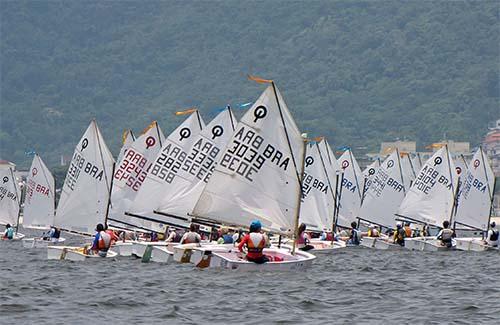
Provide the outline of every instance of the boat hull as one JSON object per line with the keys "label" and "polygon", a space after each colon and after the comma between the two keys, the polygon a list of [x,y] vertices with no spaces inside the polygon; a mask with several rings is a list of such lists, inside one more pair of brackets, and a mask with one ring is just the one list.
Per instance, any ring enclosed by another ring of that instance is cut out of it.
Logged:
{"label": "boat hull", "polygon": [[178,245],[173,248],[173,258],[175,262],[182,263],[192,263],[198,266],[199,263],[208,264],[210,263],[209,260],[212,252],[228,252],[236,248],[233,244],[215,244],[207,243],[205,244],[188,244]]}
{"label": "boat hull", "polygon": [[153,242],[139,241],[135,241],[133,242],[132,243],[132,255],[138,258],[142,258],[148,246],[154,246],[165,247],[170,245],[173,243],[167,242]]}
{"label": "boat hull", "polygon": [[327,253],[346,247],[346,243],[343,241],[333,241],[333,245],[331,241],[310,240],[309,245],[315,246],[313,247],[315,248],[309,251],[309,252],[314,254]]}
{"label": "boat hull", "polygon": [[119,256],[132,256],[133,250],[133,243],[131,242],[116,242],[114,246],[113,245],[113,250],[116,251]]}
{"label": "boat hull", "polygon": [[238,251],[223,252],[213,252],[208,267],[228,269],[242,271],[302,271],[309,268],[316,257],[308,252],[296,251],[294,256],[288,250],[276,248],[268,248],[264,250],[264,254],[274,258],[278,257],[284,260],[273,262],[273,261],[261,264],[247,261]]}
{"label": "boat hull", "polygon": [[[88,259],[99,258],[103,258],[98,255],[92,255],[84,254],[83,251],[84,251],[83,247],[65,246],[47,246],[47,258],[50,260],[63,260],[80,261],[84,261]],[[118,255],[115,251],[109,250],[105,258],[113,258]]]}
{"label": "boat hull", "polygon": [[61,237],[56,240],[44,240],[44,239],[40,237],[36,237],[34,238],[26,238],[22,239],[23,247],[26,248],[45,248],[50,245],[55,245],[64,243],[66,239]]}
{"label": "boat hull", "polygon": [[489,250],[493,248],[486,244],[482,239],[478,238],[457,238],[456,241],[456,249],[459,250],[466,251],[483,252]]}
{"label": "boat hull", "polygon": [[432,239],[424,241],[423,251],[433,252],[454,250],[456,245],[454,239],[453,242],[452,247],[449,247],[442,245],[441,241],[436,239]]}

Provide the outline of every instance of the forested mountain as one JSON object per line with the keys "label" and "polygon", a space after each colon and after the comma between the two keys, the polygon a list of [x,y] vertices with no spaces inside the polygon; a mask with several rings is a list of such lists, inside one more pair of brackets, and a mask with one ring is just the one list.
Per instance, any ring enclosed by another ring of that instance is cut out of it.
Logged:
{"label": "forested mountain", "polygon": [[489,121],[500,118],[499,59],[499,1],[131,1],[1,1],[0,157],[28,167],[30,159],[24,152],[33,148],[51,165],[57,164],[60,154],[69,155],[91,119],[96,118],[112,151],[118,153],[123,128],[132,128],[138,133],[152,120],[157,119],[167,135],[182,119],[171,114],[176,110],[197,106],[207,121],[214,116],[216,107],[256,100],[264,86],[246,80],[248,73],[276,80],[301,129],[312,135],[326,135],[334,146],[348,145],[376,150],[381,141],[391,141],[397,138],[417,141],[420,147],[443,138],[444,133],[450,139],[478,144]]}

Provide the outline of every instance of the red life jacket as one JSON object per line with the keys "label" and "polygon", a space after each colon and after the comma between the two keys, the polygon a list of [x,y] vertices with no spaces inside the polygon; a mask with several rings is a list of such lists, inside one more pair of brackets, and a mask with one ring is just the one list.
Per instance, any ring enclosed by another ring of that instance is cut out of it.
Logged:
{"label": "red life jacket", "polygon": [[98,250],[101,250],[106,251],[110,248],[111,244],[111,236],[107,233],[104,231],[100,231],[99,234],[98,246]]}
{"label": "red life jacket", "polygon": [[245,236],[247,249],[248,252],[246,256],[252,259],[257,259],[262,257],[263,255],[263,250],[266,244],[266,240],[264,235],[260,233],[255,232],[251,232],[253,233],[250,233]]}

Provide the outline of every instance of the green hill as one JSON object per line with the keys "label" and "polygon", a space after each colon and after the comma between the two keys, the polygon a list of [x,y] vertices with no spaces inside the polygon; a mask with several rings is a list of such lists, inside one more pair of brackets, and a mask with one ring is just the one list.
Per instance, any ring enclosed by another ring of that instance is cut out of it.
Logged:
{"label": "green hill", "polygon": [[56,165],[61,154],[69,155],[92,117],[96,117],[111,150],[118,153],[122,129],[129,128],[139,131],[156,118],[167,135],[181,120],[172,112],[191,106],[199,106],[206,121],[215,115],[213,108],[255,100],[264,88],[245,79],[247,73],[275,79],[301,128],[313,135],[326,135],[334,146],[347,145],[375,150],[380,142],[397,138],[415,140],[422,147],[443,137],[477,144],[484,134],[488,122],[500,117],[499,59],[500,55],[499,1],[394,1],[358,2],[348,1],[1,1],[0,157],[27,167],[31,158],[25,155],[25,150],[34,149],[51,165]]}

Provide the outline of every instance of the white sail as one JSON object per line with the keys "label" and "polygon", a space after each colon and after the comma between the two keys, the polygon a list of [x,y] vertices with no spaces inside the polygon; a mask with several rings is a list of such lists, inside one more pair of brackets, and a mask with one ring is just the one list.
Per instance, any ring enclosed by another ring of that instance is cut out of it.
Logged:
{"label": "white sail", "polygon": [[121,161],[118,162],[115,169],[113,183],[113,189],[111,199],[112,204],[109,215],[109,218],[112,223],[121,222],[130,223],[130,218],[124,214],[132,204],[146,180],[147,175],[150,171],[154,160],[160,151],[165,141],[164,136],[157,122],[153,121],[143,132],[141,136],[135,140],[127,150]]}
{"label": "white sail", "polygon": [[126,212],[137,216],[130,216],[130,223],[135,224],[139,224],[150,229],[158,229],[152,223],[141,218],[142,217],[153,218],[161,223],[161,218],[153,217],[153,212],[158,209],[165,194],[168,190],[176,176],[179,170],[183,167],[182,163],[189,157],[188,151],[192,146],[205,125],[198,112],[193,113],[170,134],[165,141],[162,148],[151,161],[151,169],[147,176],[141,189],[135,198],[134,202],[127,208]]}
{"label": "white sail", "polygon": [[376,172],[377,172],[381,165],[380,158],[376,158],[373,162],[364,169],[362,173],[363,175],[363,193],[361,194],[365,195],[367,190],[370,186]]}
{"label": "white sail", "polygon": [[409,189],[414,181],[416,177],[417,173],[420,169],[415,170],[414,162],[408,153],[400,153],[400,163],[401,167],[403,184],[405,188],[405,189]]}
{"label": "white sail", "polygon": [[216,165],[234,132],[237,122],[231,110],[228,108],[218,114],[197,136],[193,138],[193,143],[188,150],[185,158],[176,157],[174,164],[180,164],[181,167],[175,171],[170,183],[165,185],[162,191],[162,197],[156,210],[163,214],[154,217],[159,220],[172,221],[164,215],[170,215],[182,217],[187,219],[195,206]]}
{"label": "white sail", "polygon": [[300,222],[306,223],[307,229],[321,231],[324,229],[331,229],[333,222],[334,199],[333,192],[335,188],[331,186],[330,180],[327,169],[329,168],[331,174],[331,165],[328,159],[326,152],[321,153],[319,143],[314,143],[306,147],[306,155],[304,167],[304,176],[302,184],[302,201],[300,213]]}
{"label": "white sail", "polygon": [[8,224],[13,225],[17,224],[19,213],[19,199],[16,181],[14,174],[11,168],[0,169],[0,224]]}
{"label": "white sail", "polygon": [[26,181],[26,192],[24,201],[23,220],[23,226],[26,228],[48,228],[54,223],[55,209],[55,181],[53,176],[38,154],[35,154]]}
{"label": "white sail", "polygon": [[453,160],[445,145],[435,153],[431,158],[426,161],[406,195],[398,210],[397,214],[401,217],[436,226],[441,227],[444,220],[450,220],[453,209],[455,193],[457,186],[458,178],[456,174]]}
{"label": "white sail", "polygon": [[483,230],[487,230],[490,213],[495,176],[484,152],[479,148],[474,155],[462,179],[462,183],[459,190],[457,212],[455,218],[455,222],[467,226]]}
{"label": "white sail", "polygon": [[338,160],[339,165],[343,172],[342,187],[339,197],[340,202],[339,211],[339,216],[336,224],[343,227],[350,227],[351,222],[356,220],[359,214],[361,201],[363,176],[359,166],[355,158],[352,154],[351,150],[346,150]]}
{"label": "white sail", "polygon": [[236,130],[223,154],[193,211],[194,215],[211,219],[226,224],[248,226],[252,220],[259,219],[266,228],[281,231],[290,231],[294,229],[295,219],[298,213],[298,201],[300,193],[300,177],[305,147],[303,138],[277,88],[272,84],[263,93],[237,125]]}
{"label": "white sail", "polygon": [[468,166],[464,156],[462,155],[455,157],[454,161],[455,163],[455,168],[456,172],[459,177],[459,181],[461,181],[465,175],[468,169]]}
{"label": "white sail", "polygon": [[125,130],[122,136],[122,147],[116,160],[118,163],[122,161],[123,157],[126,152],[132,145],[135,140],[135,136],[131,130]]}
{"label": "white sail", "polygon": [[361,219],[369,221],[388,228],[393,228],[395,223],[395,214],[398,208],[405,196],[405,187],[403,184],[403,176],[401,166],[401,160],[397,148],[385,160],[375,174],[372,182],[366,193],[359,215]]}
{"label": "white sail", "polygon": [[94,230],[97,223],[104,223],[108,207],[111,182],[113,170],[114,160],[112,155],[105,143],[101,133],[95,121],[93,119],[76,147],[65,179],[55,217],[54,225],[63,229],[82,233],[91,234]]}

